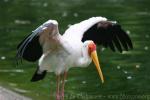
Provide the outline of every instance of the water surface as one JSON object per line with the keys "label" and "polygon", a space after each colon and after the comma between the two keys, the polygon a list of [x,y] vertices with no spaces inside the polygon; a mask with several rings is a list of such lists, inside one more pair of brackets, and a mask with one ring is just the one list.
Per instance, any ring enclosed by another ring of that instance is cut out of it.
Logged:
{"label": "water surface", "polygon": [[129,99],[142,100],[150,99],[150,86],[149,88],[150,80],[150,62],[149,58],[150,54],[150,19],[150,1],[148,0],[52,0],[1,0],[0,3],[0,85],[1,85],[26,96],[30,97],[34,100],[52,100],[55,98],[55,90],[56,86],[55,82],[56,78],[53,73],[49,73],[44,80],[36,83],[31,83],[30,80],[37,66],[36,62],[35,64],[24,61],[22,65],[16,66],[14,56],[15,58],[16,48],[17,44],[28,34],[38,26],[49,19],[54,19],[58,21],[60,30],[62,34],[69,25],[76,23],[93,16],[104,16],[111,20],[115,20],[120,23],[123,27],[128,33],[132,39],[134,45],[134,49],[128,52],[124,52],[123,54],[117,53],[113,53],[111,50],[103,48],[99,49],[99,55],[101,59],[101,64],[105,78],[105,83],[101,85],[101,82],[93,64],[92,64],[87,68],[73,68],[69,71],[65,89],[65,100],[104,100]]}

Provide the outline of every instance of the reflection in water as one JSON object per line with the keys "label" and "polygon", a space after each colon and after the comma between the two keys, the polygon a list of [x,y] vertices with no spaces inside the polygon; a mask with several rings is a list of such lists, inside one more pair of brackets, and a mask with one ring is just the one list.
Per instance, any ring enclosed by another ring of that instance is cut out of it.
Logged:
{"label": "reflection in water", "polygon": [[8,69],[3,69],[1,70],[0,68],[0,72],[10,72],[19,73],[23,73],[25,71],[21,69],[14,69],[6,70]]}
{"label": "reflection in water", "polygon": [[29,91],[17,88],[13,88],[14,91],[21,93],[26,93],[31,91]]}
{"label": "reflection in water", "polygon": [[7,57],[3,56],[2,55],[1,60],[5,60],[6,58]]}
{"label": "reflection in water", "polygon": [[132,76],[127,76],[128,81],[129,80],[132,79]]}
{"label": "reflection in water", "polygon": [[[150,14],[150,0],[68,0],[43,0],[0,0],[0,10],[1,14],[0,19],[0,85],[4,86],[13,90],[17,92],[33,98],[33,100],[49,100],[49,98],[52,100],[55,98],[54,93],[56,87],[55,82],[56,77],[53,73],[49,73],[43,81],[35,83],[31,83],[30,80],[32,74],[35,70],[36,64],[31,64],[25,61],[21,62],[24,64],[16,66],[15,63],[16,45],[28,34],[34,29],[41,24],[49,19],[54,19],[58,20],[61,33],[63,33],[66,28],[75,23],[93,16],[99,16],[99,15],[107,17],[109,19],[119,22],[126,30],[132,39],[134,44],[134,50],[127,52],[123,52],[123,54],[116,53],[112,53],[109,49],[103,48],[104,47],[99,48],[101,61],[101,66],[103,66],[103,72],[106,78],[105,84],[101,84],[99,81],[99,78],[92,64],[86,69],[74,68],[69,71],[69,76],[66,82],[66,100],[70,100],[69,96],[75,97],[79,97],[78,100],[86,100],[79,96],[77,96],[82,94],[84,98],[85,97],[90,97],[105,95],[102,97],[98,97],[94,100],[98,100],[100,99],[104,100],[109,99],[106,95],[113,94],[120,95],[118,94],[135,95],[142,94],[144,95],[150,93],[149,80],[149,74],[150,66],[149,60],[150,52],[149,54],[150,39],[149,41],[150,33],[150,20],[149,22]],[[72,100],[77,100],[77,98],[73,98]],[[48,95],[51,94],[51,96]]]}
{"label": "reflection in water", "polygon": [[19,20],[17,19],[13,22],[16,24],[31,24],[31,22],[27,20]]}

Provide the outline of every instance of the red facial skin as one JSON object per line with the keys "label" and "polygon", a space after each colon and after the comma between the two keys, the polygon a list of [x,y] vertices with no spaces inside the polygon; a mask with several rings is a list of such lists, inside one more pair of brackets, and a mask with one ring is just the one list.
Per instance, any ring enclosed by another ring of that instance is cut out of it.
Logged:
{"label": "red facial skin", "polygon": [[88,52],[90,56],[92,52],[96,50],[96,46],[95,43],[90,43],[88,46]]}

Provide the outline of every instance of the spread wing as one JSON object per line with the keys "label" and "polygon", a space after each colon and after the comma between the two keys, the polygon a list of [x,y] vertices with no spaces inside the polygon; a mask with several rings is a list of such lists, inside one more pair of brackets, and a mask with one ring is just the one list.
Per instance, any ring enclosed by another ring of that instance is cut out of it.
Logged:
{"label": "spread wing", "polygon": [[[17,47],[17,54],[16,56],[17,60],[22,59],[22,58],[28,61],[34,62],[34,61],[38,60],[41,56],[45,49],[45,44],[50,44],[52,43],[48,43],[50,38],[47,37],[50,37],[57,38],[57,34],[56,36],[57,33],[59,36],[58,25],[57,21],[53,20],[48,20],[48,21],[44,23],[44,24],[40,26],[36,29],[30,34],[21,42],[19,44]],[[55,40],[52,41],[55,42]]]}
{"label": "spread wing", "polygon": [[69,36],[77,37],[83,42],[87,40],[91,40],[95,42],[96,44],[101,45],[105,47],[109,47],[112,51],[116,51],[116,49],[121,52],[124,50],[132,49],[133,47],[130,37],[128,35],[122,28],[118,23],[111,21],[107,21],[107,19],[102,17],[93,17],[89,19],[81,22],[72,26],[67,30],[65,35]]}
{"label": "spread wing", "polygon": [[119,24],[111,22],[112,21],[101,21],[99,22],[94,25],[84,33],[82,40],[83,42],[87,40],[92,40],[96,43],[100,45],[103,45],[104,47],[108,47],[112,50],[115,51],[116,49],[120,51],[121,53],[124,50],[132,49],[133,47],[131,40],[128,35],[121,27]]}

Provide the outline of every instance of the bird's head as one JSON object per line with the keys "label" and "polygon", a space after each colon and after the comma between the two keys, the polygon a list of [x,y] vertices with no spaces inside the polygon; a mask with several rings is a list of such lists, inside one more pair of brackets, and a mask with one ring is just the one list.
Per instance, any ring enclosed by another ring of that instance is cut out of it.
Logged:
{"label": "bird's head", "polygon": [[102,81],[103,84],[104,82],[104,80],[102,72],[100,66],[98,58],[96,49],[96,45],[93,41],[89,40],[84,42],[84,46],[87,48],[89,57],[92,59],[95,65],[100,77]]}

